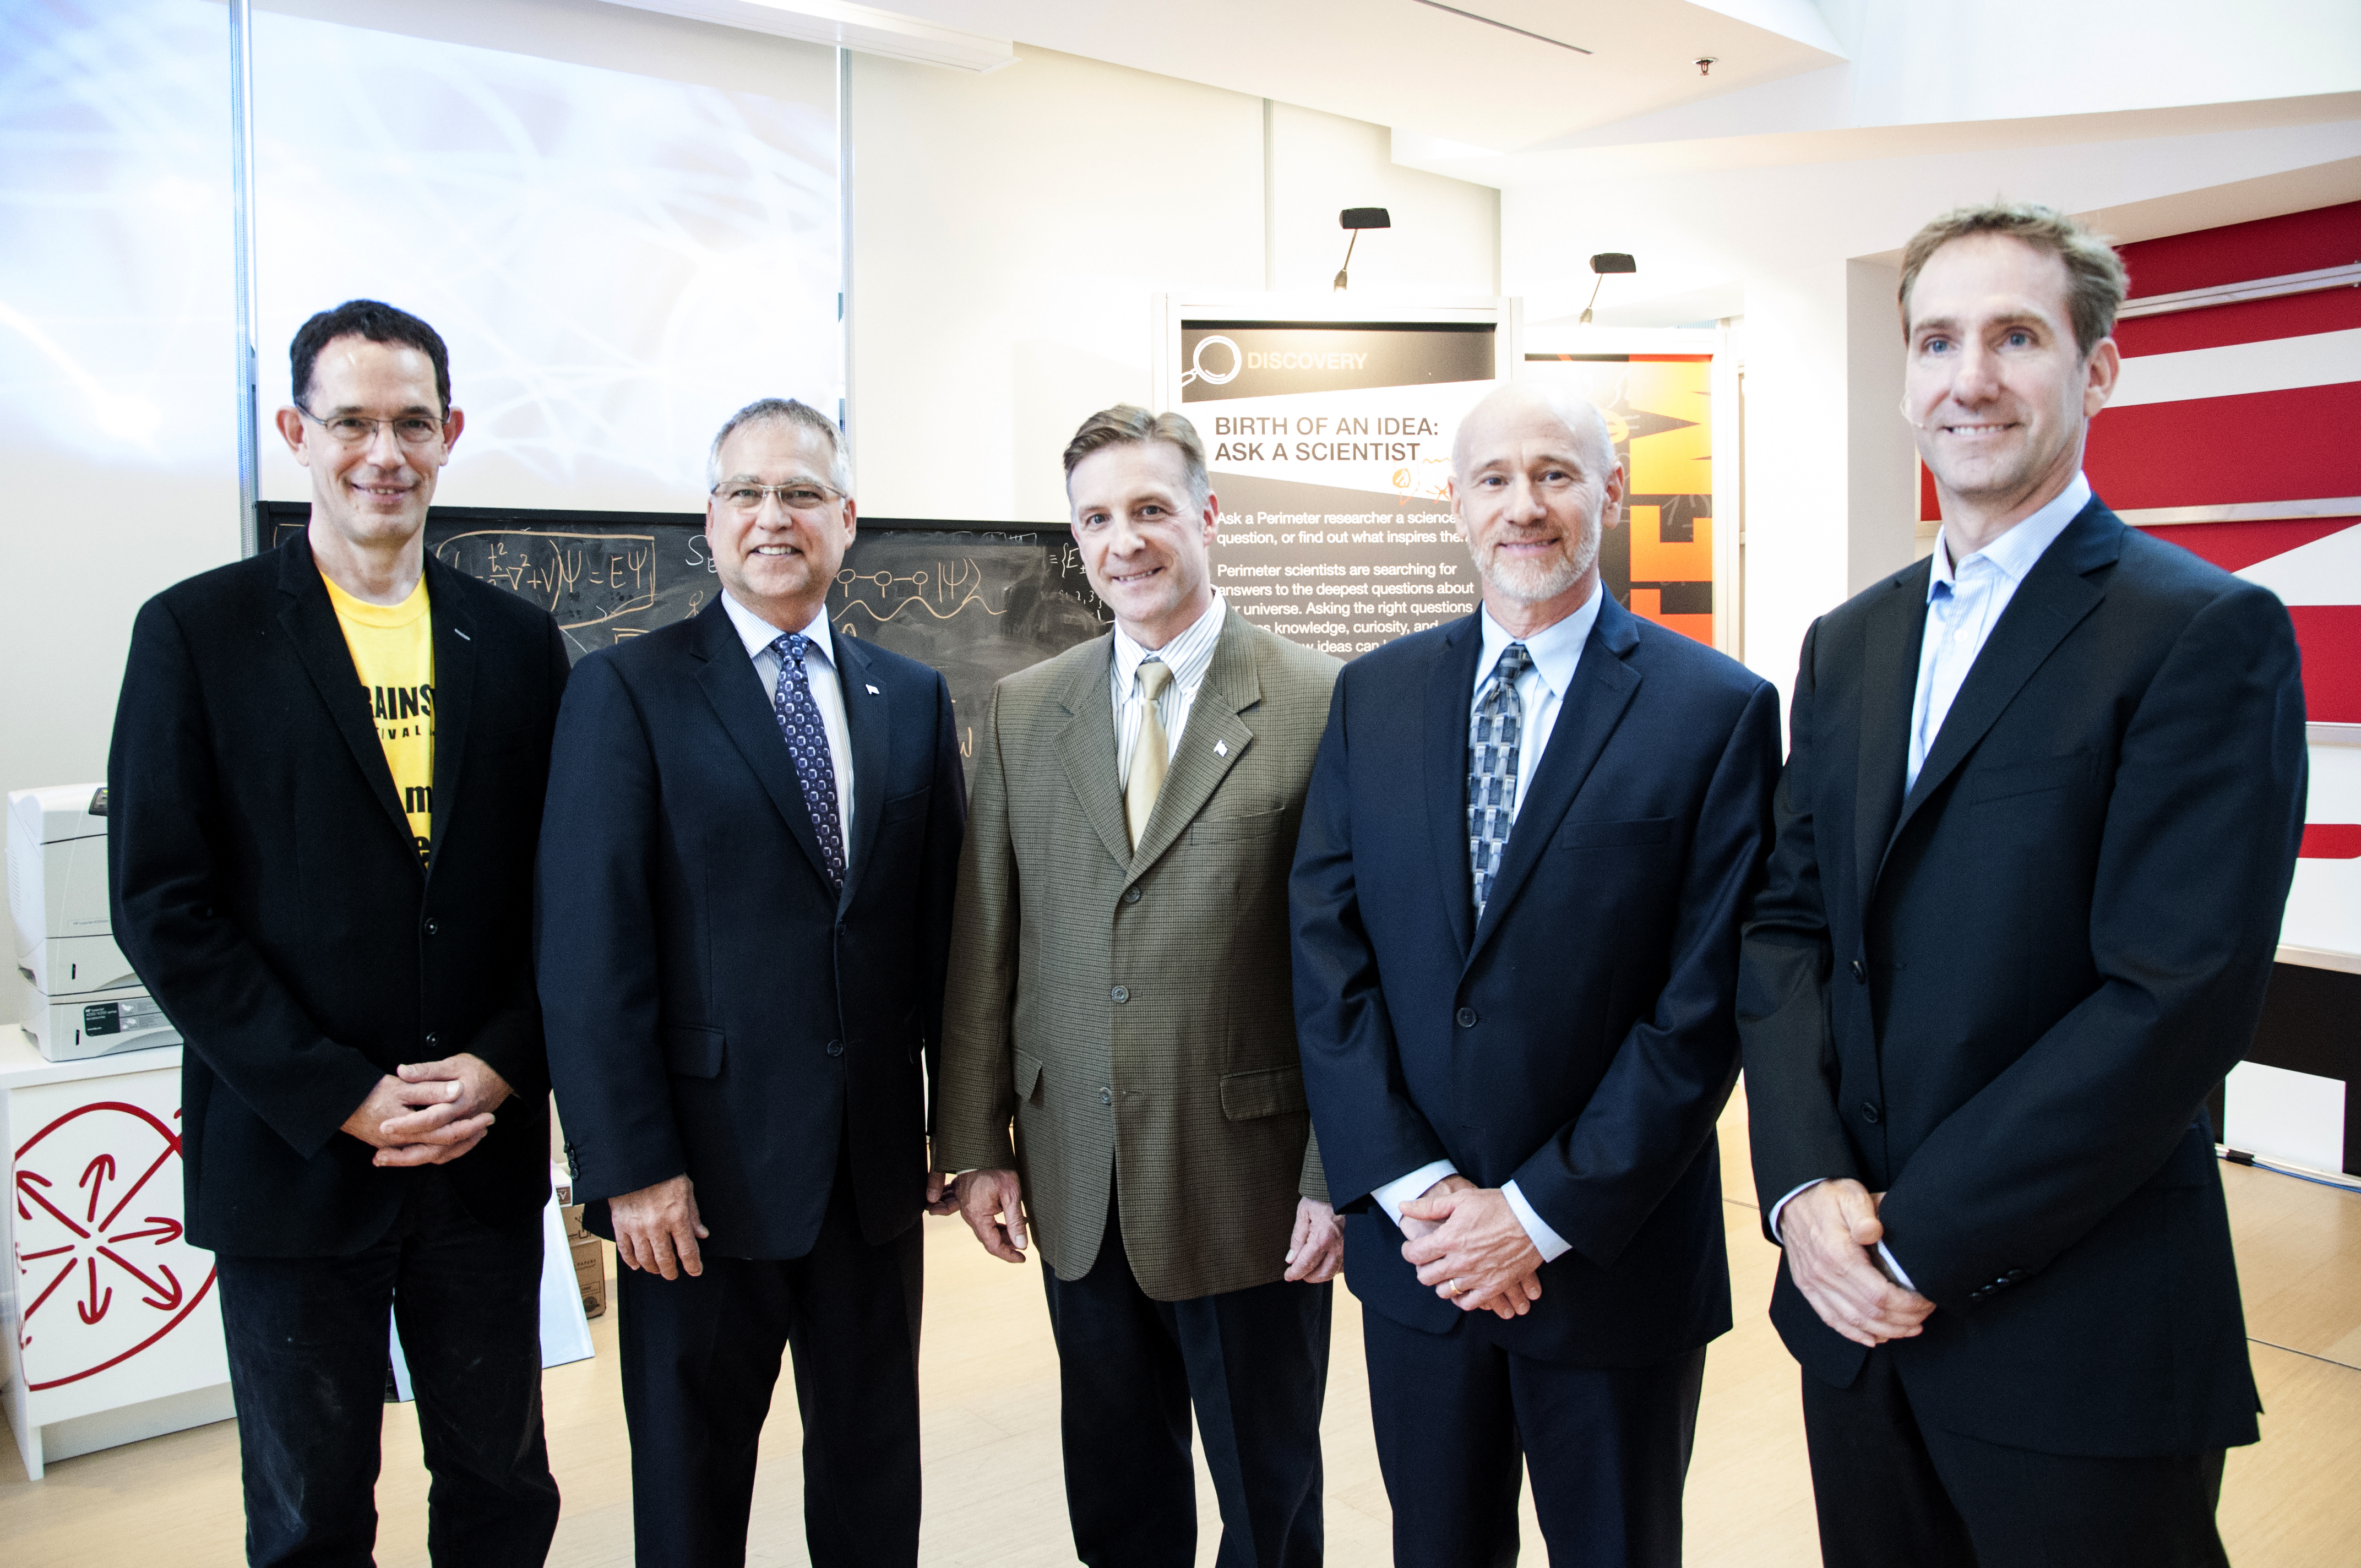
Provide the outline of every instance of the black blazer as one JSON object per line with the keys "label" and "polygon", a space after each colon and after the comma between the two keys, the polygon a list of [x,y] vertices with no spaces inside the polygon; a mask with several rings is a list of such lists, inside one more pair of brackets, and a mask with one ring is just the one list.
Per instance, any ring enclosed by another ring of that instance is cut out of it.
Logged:
{"label": "black blazer", "polygon": [[532,1224],[548,1196],[547,1077],[530,969],[532,872],[552,733],[568,671],[561,632],[544,610],[426,558],[436,690],[432,860],[424,872],[375,730],[371,708],[307,543],[300,536],[272,552],[188,579],[146,603],[135,622],[108,765],[111,893],[116,938],[185,1041],[182,1094],[188,1237],[198,1245],[237,1255],[347,1255],[381,1236],[419,1172],[374,1168],[371,1148],[338,1128],[395,1066],[472,1050],[516,1091],[478,1147],[441,1169],[477,1218],[498,1226]]}
{"label": "black blazer", "polygon": [[[1720,653],[1633,617],[1609,598],[1600,612],[1514,826],[1483,922],[1474,922],[1466,811],[1466,737],[1481,634],[1477,616],[1389,643],[1345,667],[1311,786],[1291,883],[1295,999],[1304,1079],[1332,1195],[1346,1212],[1346,1280],[1365,1304],[1404,1324],[1441,1333],[1466,1326],[1519,1354],[1587,1367],[1646,1365],[1702,1345],[1731,1323],[1715,1124],[1738,1070],[1733,1008],[1738,920],[1767,855],[1778,743],[1775,689]],[[1510,1181],[1572,1249],[1542,1269],[1543,1299],[1515,1321],[1463,1312],[1418,1282],[1372,1190],[1446,1156],[1481,1186]]]}
{"label": "black blazer", "polygon": [[964,782],[948,687],[933,669],[843,633],[833,637],[852,750],[854,794],[849,873],[840,895],[830,887],[796,774],[760,679],[718,597],[701,614],[586,658],[577,671],[560,719],[540,861],[541,988],[558,1102],[588,1223],[610,1235],[604,1201],[686,1173],[718,1255],[792,1259],[810,1250],[825,1212],[844,1139],[862,1233],[873,1245],[904,1232],[922,1212],[927,1164],[925,1086],[936,1076],[952,899],[964,815]]}
{"label": "black blazer", "polygon": [[[1888,1246],[1938,1311],[1891,1353],[1920,1420],[1991,1442],[2048,1453],[2121,1456],[2185,1453],[2256,1440],[2256,1408],[2224,1206],[2202,1102],[2240,1056],[2257,1019],[2301,829],[2307,762],[2297,646],[2280,601],[2176,547],[2132,532],[2093,499],[2030,570],[1974,663],[1906,800],[1903,782],[1930,568],[1920,561],[1817,620],[1803,644],[1772,873],[1747,929],[1741,1004],[1755,1175],[1764,1211],[1809,1179],[1853,1177],[1882,1191]],[[1771,1311],[1792,1353],[1825,1382],[1850,1385],[1868,1353],[1823,1326],[1782,1268]]]}

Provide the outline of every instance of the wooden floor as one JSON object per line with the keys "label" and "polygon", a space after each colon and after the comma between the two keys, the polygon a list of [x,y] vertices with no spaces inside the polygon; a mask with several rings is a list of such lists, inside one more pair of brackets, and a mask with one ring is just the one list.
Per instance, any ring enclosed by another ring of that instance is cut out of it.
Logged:
{"label": "wooden floor", "polygon": [[[2224,1167],[2257,1376],[2266,1408],[2261,1444],[2231,1453],[2220,1520],[2234,1563],[2272,1568],[2346,1568],[2361,1556],[2361,1197],[2264,1172]],[[954,1220],[929,1221],[923,1378],[927,1499],[922,1561],[931,1568],[1007,1568],[1072,1562],[1060,1476],[1055,1369],[1036,1266],[1010,1266],[987,1257]],[[1763,1314],[1777,1254],[1761,1239],[1747,1176],[1742,1100],[1722,1123],[1737,1329],[1712,1346],[1686,1505],[1688,1563],[1771,1568],[1817,1562],[1794,1368]],[[57,1464],[41,1483],[26,1481],[11,1442],[0,1457],[0,1561],[9,1567],[236,1563],[242,1538],[235,1423],[224,1423]],[[544,1377],[550,1448],[566,1503],[551,1563],[575,1568],[629,1563],[632,1532],[612,1316],[592,1324],[599,1354]],[[1356,1304],[1339,1288],[1325,1423],[1329,1561],[1356,1567],[1388,1561],[1389,1510],[1371,1442]],[[797,1423],[786,1382],[765,1435],[749,1561],[763,1564],[802,1564]],[[424,1477],[412,1408],[387,1409],[379,1562],[424,1565]],[[1201,1483],[1200,1563],[1212,1563],[1219,1530],[1208,1486]],[[1545,1562],[1527,1503],[1527,1563]]]}

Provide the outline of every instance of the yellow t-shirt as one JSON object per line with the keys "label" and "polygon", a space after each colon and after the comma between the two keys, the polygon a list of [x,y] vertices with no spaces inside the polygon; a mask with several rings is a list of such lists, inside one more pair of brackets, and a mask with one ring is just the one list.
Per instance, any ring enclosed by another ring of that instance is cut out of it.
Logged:
{"label": "yellow t-shirt", "polygon": [[404,807],[423,862],[428,856],[432,840],[434,685],[430,605],[423,575],[411,594],[400,606],[377,606],[354,598],[323,576],[362,685],[370,696],[376,728],[397,793]]}

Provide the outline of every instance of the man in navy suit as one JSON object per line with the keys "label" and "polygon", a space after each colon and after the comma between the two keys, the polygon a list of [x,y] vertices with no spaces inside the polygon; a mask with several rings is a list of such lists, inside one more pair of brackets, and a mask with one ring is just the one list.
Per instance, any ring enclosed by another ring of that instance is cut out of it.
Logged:
{"label": "man in navy suit", "polygon": [[829,629],[824,601],[857,525],[844,447],[833,423],[804,404],[768,399],[739,411],[715,439],[706,533],[724,592],[699,614],[582,661],[559,717],[540,862],[540,981],[555,1083],[588,1225],[617,1243],[623,1396],[631,1441],[637,1560],[642,1565],[742,1563],[760,1434],[785,1348],[791,1347],[803,1427],[807,1545],[818,1568],[914,1563],[919,1530],[917,1377],[922,1211],[928,1199],[925,1086],[935,1062],[965,793],[947,686],[931,669]]}
{"label": "man in navy suit", "polygon": [[1377,1440],[1394,1513],[1397,1563],[1487,1568],[1516,1559],[1521,1470],[1529,1468],[1553,1563],[1678,1565],[1681,1502],[1708,1343],[1731,1324],[1715,1124],[1735,1077],[1738,920],[1767,851],[1779,741],[1774,690],[1729,658],[1632,616],[1601,590],[1598,543],[1623,498],[1625,480],[1598,411],[1561,389],[1522,384],[1495,390],[1463,422],[1454,447],[1453,506],[1483,585],[1478,614],[1389,644],[1345,667],[1311,785],[1291,884],[1295,995],[1305,1083],[1335,1206],[1346,1220],[1346,1282],[1361,1301]]}
{"label": "man in navy suit", "polygon": [[2051,208],[1995,203],[1930,222],[1905,247],[1899,293],[1907,366],[1902,406],[1942,504],[1936,551],[1816,620],[1802,647],[1772,870],[1745,936],[1741,1003],[1753,1161],[1767,1234],[1785,1250],[1770,1314],[1798,1362],[1824,1558],[1829,1564],[2224,1564],[2214,1518],[2226,1447],[2257,1441],[2256,1403],[2224,1201],[2203,1106],[2255,1030],[2305,816],[2306,751],[2298,652],[2288,611],[2272,594],[2122,524],[2081,473],[2085,437],[2119,373],[2112,327],[2127,280],[2112,249]]}

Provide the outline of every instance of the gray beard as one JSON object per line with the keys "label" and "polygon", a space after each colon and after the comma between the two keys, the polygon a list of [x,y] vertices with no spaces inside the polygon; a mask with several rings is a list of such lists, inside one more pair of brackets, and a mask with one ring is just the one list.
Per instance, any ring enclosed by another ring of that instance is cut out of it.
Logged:
{"label": "gray beard", "polygon": [[1475,569],[1485,583],[1518,603],[1543,603],[1567,591],[1595,565],[1599,551],[1602,532],[1599,516],[1594,515],[1578,547],[1570,554],[1562,554],[1550,563],[1495,559],[1488,565],[1471,540],[1470,552]]}

